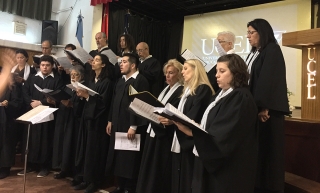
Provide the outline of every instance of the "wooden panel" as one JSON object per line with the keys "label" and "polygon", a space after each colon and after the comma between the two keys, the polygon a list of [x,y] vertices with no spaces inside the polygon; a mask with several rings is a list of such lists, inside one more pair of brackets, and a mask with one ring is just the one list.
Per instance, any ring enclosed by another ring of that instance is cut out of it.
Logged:
{"label": "wooden panel", "polygon": [[[27,62],[30,66],[31,65],[33,64],[32,56],[34,55],[38,55],[43,53],[36,51],[26,50],[29,56],[29,58]],[[0,47],[0,57],[1,59],[4,50],[7,49],[11,49],[15,51],[20,48],[9,48],[1,46]],[[0,66],[2,66],[2,62],[0,59]]]}
{"label": "wooden panel", "polygon": [[320,191],[320,183],[310,180],[307,179],[288,172],[286,172],[285,175],[285,193],[319,193]]}
{"label": "wooden panel", "polygon": [[[301,94],[301,118],[304,119],[316,120],[320,120],[320,73],[319,75],[320,69],[320,45],[315,46],[302,47],[302,68],[301,73],[302,71]],[[308,85],[313,85],[309,89]],[[312,74],[315,71],[319,73]],[[314,59],[313,61],[310,59]],[[307,79],[310,78],[310,80]]]}
{"label": "wooden panel", "polygon": [[320,44],[320,28],[316,28],[314,29],[305,30],[299,31],[286,33],[282,34],[282,45],[285,46],[295,48],[302,49],[303,46],[314,45]]}
{"label": "wooden panel", "polygon": [[320,121],[309,121],[297,119],[287,118],[285,121],[285,171],[298,175],[313,181],[320,182]]}

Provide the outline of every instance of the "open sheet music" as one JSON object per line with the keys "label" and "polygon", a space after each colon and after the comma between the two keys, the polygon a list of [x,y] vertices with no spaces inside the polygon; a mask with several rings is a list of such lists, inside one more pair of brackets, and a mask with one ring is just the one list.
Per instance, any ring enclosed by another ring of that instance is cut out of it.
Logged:
{"label": "open sheet music", "polygon": [[192,120],[177,109],[169,103],[168,102],[164,108],[155,107],[154,110],[155,113],[167,118],[174,121],[180,122],[187,126],[191,128],[196,128],[200,129],[200,125]]}
{"label": "open sheet music", "polygon": [[89,59],[93,59],[93,57],[81,47],[79,47],[81,46],[77,47],[77,49],[73,50],[64,50],[66,54],[72,55],[70,56],[76,59],[83,64],[85,64]]}
{"label": "open sheet music", "polygon": [[73,90],[82,89],[87,90],[89,95],[92,96],[97,95],[95,94],[99,95],[100,94],[95,91],[87,87],[79,82],[73,82],[70,84],[66,85],[67,87]]}
{"label": "open sheet music", "polygon": [[154,96],[149,92],[147,91],[138,92],[134,89],[132,85],[130,85],[129,88],[129,96],[132,100],[136,98],[140,99],[141,100],[146,103],[155,107],[164,107],[164,105]]}
{"label": "open sheet music", "polygon": [[61,66],[65,69],[69,69],[73,66],[72,65],[70,61],[67,57],[60,57],[56,59],[60,66]]}
{"label": "open sheet music", "polygon": [[205,69],[206,72],[209,72],[213,67],[213,65],[209,65],[203,61],[200,57],[197,56],[189,50],[187,48],[181,55],[182,58],[186,60],[193,59],[198,59],[202,64]]}
{"label": "open sheet music", "polygon": [[58,89],[54,91],[50,89],[46,89],[46,88],[41,89],[38,85],[34,84],[35,88],[39,91],[43,93],[45,96],[56,101],[66,100],[71,98],[71,96],[63,90],[62,89]]}
{"label": "open sheet music", "polygon": [[54,118],[53,114],[52,113],[57,110],[59,109],[57,108],[50,108],[49,106],[45,106],[39,105],[39,106],[29,111],[16,119],[17,121],[29,123],[36,124],[53,120]]}
{"label": "open sheet music", "polygon": [[127,134],[128,133],[116,132],[115,135],[115,145],[114,149],[119,150],[139,151],[140,151],[140,146],[141,138],[140,134],[135,134],[135,139],[131,140],[128,139]]}
{"label": "open sheet music", "polygon": [[136,114],[144,118],[148,119],[148,120],[157,124],[161,124],[159,120],[158,119],[159,115],[158,115],[153,112],[154,110],[154,106],[148,104],[141,100],[137,98],[133,98],[135,99],[130,103],[129,108],[129,110],[133,111]]}

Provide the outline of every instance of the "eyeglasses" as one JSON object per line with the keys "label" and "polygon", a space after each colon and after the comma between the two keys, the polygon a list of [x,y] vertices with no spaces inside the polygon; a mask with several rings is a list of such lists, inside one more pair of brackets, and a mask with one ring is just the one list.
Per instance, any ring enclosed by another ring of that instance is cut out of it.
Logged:
{"label": "eyeglasses", "polygon": [[71,73],[70,76],[72,76],[77,77],[81,75],[77,73],[76,73]]}
{"label": "eyeglasses", "polygon": [[221,44],[222,43],[228,42],[226,41],[219,41],[219,40],[217,41]]}
{"label": "eyeglasses", "polygon": [[46,50],[50,49],[50,47],[41,47],[42,50]]}
{"label": "eyeglasses", "polygon": [[136,50],[137,53],[140,53],[144,51],[145,50],[147,49],[145,48],[143,49]]}
{"label": "eyeglasses", "polygon": [[252,35],[256,32],[258,31],[247,31],[247,35]]}

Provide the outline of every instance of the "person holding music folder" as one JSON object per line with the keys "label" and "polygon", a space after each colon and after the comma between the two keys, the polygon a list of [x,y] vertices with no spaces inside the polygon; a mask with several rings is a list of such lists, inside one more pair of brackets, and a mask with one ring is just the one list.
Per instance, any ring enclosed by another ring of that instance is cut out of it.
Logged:
{"label": "person holding music folder", "polygon": [[104,175],[106,160],[108,152],[109,136],[104,132],[108,122],[107,118],[109,114],[110,110],[114,86],[112,71],[110,67],[111,65],[107,56],[103,54],[96,54],[92,63],[91,79],[88,83],[88,87],[98,93],[92,96],[88,94],[88,90],[77,88],[77,96],[81,97],[85,102],[81,119],[77,143],[76,156],[76,167],[78,172],[82,172],[83,178],[83,182],[76,180],[80,178],[76,178],[73,185],[77,185],[73,189],[78,190],[86,189],[85,193],[91,193],[95,192],[104,179]]}
{"label": "person holding music folder", "polygon": [[248,66],[248,70],[250,74],[249,86],[259,111],[258,115],[259,121],[259,154],[257,175],[256,182],[256,193],[282,193],[284,189],[285,172],[284,165],[284,115],[289,115],[289,108],[287,92],[285,61],[280,47],[276,39],[272,28],[268,21],[261,19],[255,19],[247,24],[247,37],[252,48],[251,51],[246,60]]}
{"label": "person holding music folder", "polygon": [[[156,193],[171,192],[171,170],[172,172],[171,163],[171,146],[173,138],[174,130],[175,125],[171,122],[164,122],[167,121],[163,118],[161,118],[163,125],[160,126],[152,123],[150,123],[148,127],[145,145],[141,163],[136,192],[139,193],[149,192]],[[181,73],[183,68],[182,64],[175,59],[171,59],[164,65],[163,72],[166,78],[166,83],[169,85],[159,94],[158,100],[164,104],[169,103],[176,107],[178,107],[183,88],[183,83],[184,81]]]}
{"label": "person holding music folder", "polygon": [[[54,90],[63,89],[64,85],[62,79],[58,73],[53,71],[53,67],[54,61],[52,57],[47,55],[43,55],[40,60],[40,70],[37,74],[30,76],[23,86],[23,96],[25,104],[29,104],[28,109],[29,110],[36,107],[40,105],[44,105],[53,107],[57,105],[52,104],[52,101],[45,97],[46,96],[35,87],[35,84],[42,89],[46,88],[47,89]],[[28,162],[27,173],[36,170],[41,169],[37,176],[38,177],[44,177],[48,175],[51,167],[53,137],[54,125],[55,121],[50,121],[42,123],[39,124],[31,125],[30,132],[29,145]],[[22,171],[17,174],[22,175],[25,173]]]}
{"label": "person holding music folder", "polygon": [[[108,176],[114,174],[117,178],[119,186],[112,193],[118,193],[126,191],[129,193],[135,192],[139,169],[140,165],[145,135],[146,135],[147,121],[135,115],[128,110],[131,100],[128,94],[130,85],[138,92],[147,91],[149,87],[147,79],[136,70],[139,66],[139,61],[135,54],[129,53],[124,53],[120,67],[123,77],[119,79],[115,87],[112,105],[112,113],[109,114],[108,123],[105,131],[111,136],[110,141],[106,172]],[[115,150],[116,136],[116,132],[126,133],[128,140],[134,140],[137,134],[141,135],[140,151],[119,150]]]}
{"label": "person holding music folder", "polygon": [[[178,110],[193,120],[197,123],[200,123],[203,114],[205,110],[209,103],[211,97],[214,93],[214,91],[210,84],[204,68],[202,64],[199,60],[195,59],[186,60],[183,66],[182,74],[185,82],[183,92],[178,106]],[[192,152],[194,144],[193,137],[188,136],[179,130],[177,128],[174,133],[171,150],[172,154],[172,188],[171,192],[180,193],[191,193],[191,186],[193,170],[194,160],[194,156]],[[165,124],[168,120],[166,118],[161,121]]]}
{"label": "person holding music folder", "polygon": [[199,193],[217,192],[222,193],[254,193],[254,188],[258,150],[257,113],[258,111],[253,98],[248,88],[248,81],[249,75],[247,71],[247,66],[241,57],[235,54],[228,54],[219,58],[217,62],[217,72],[216,77],[221,90],[213,97],[202,118],[200,128],[190,128],[180,123],[175,122],[180,131],[194,139],[194,143],[193,152],[196,157],[195,160],[192,187],[192,193]]}
{"label": "person holding music folder", "polygon": [[[81,99],[77,96],[76,91],[69,88],[65,87],[64,91],[70,94],[70,99],[66,100],[61,100],[58,111],[57,112],[55,128],[54,132],[53,149],[52,168],[56,169],[60,169],[60,172],[54,175],[54,178],[57,179],[65,178],[67,176],[71,176],[75,175],[75,166],[74,161],[77,139],[78,141],[78,133],[80,125],[83,108],[85,100]],[[79,82],[84,84],[84,69],[81,65],[77,65],[70,68],[70,74],[71,82]]]}
{"label": "person holding music folder", "polygon": [[0,179],[5,178],[10,175],[10,171],[11,167],[15,165],[16,146],[18,138],[18,131],[19,129],[17,123],[15,120],[20,114],[22,103],[21,85],[16,82],[9,89],[9,84],[3,93],[0,97],[0,118],[1,116],[0,123]]}

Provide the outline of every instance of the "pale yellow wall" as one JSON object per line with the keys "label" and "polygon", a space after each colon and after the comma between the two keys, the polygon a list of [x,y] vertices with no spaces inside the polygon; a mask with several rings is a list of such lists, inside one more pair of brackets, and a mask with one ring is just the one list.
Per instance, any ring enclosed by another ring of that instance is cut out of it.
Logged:
{"label": "pale yellow wall", "polygon": [[[301,30],[310,29],[311,25],[311,12],[310,10],[311,4],[310,0],[288,0],[284,1],[260,5],[236,9],[190,16],[185,17],[182,50],[189,49],[203,59],[207,59],[209,63],[216,63],[209,60],[215,60],[219,57],[217,52],[212,52],[212,54],[204,56],[203,50],[212,50],[212,48],[205,45],[201,40],[207,42],[207,44],[212,42],[218,32],[223,31],[233,31],[237,37],[236,44],[236,51],[241,57],[245,58],[251,48],[246,39],[246,32],[247,30],[246,23],[256,18],[263,18],[269,21],[278,37],[279,44],[281,44],[282,33]],[[287,83],[289,90],[293,92],[295,95],[290,97],[290,104],[294,106],[301,106],[301,51],[291,48],[285,47],[281,47],[285,58],[287,71]]]}
{"label": "pale yellow wall", "polygon": [[[91,43],[91,50],[97,49],[97,47],[95,39],[96,32],[97,33],[101,31],[102,15],[102,10],[103,8],[101,3],[100,5],[96,5],[94,8],[92,22],[93,20],[92,26]],[[84,28],[85,30],[85,27]]]}

